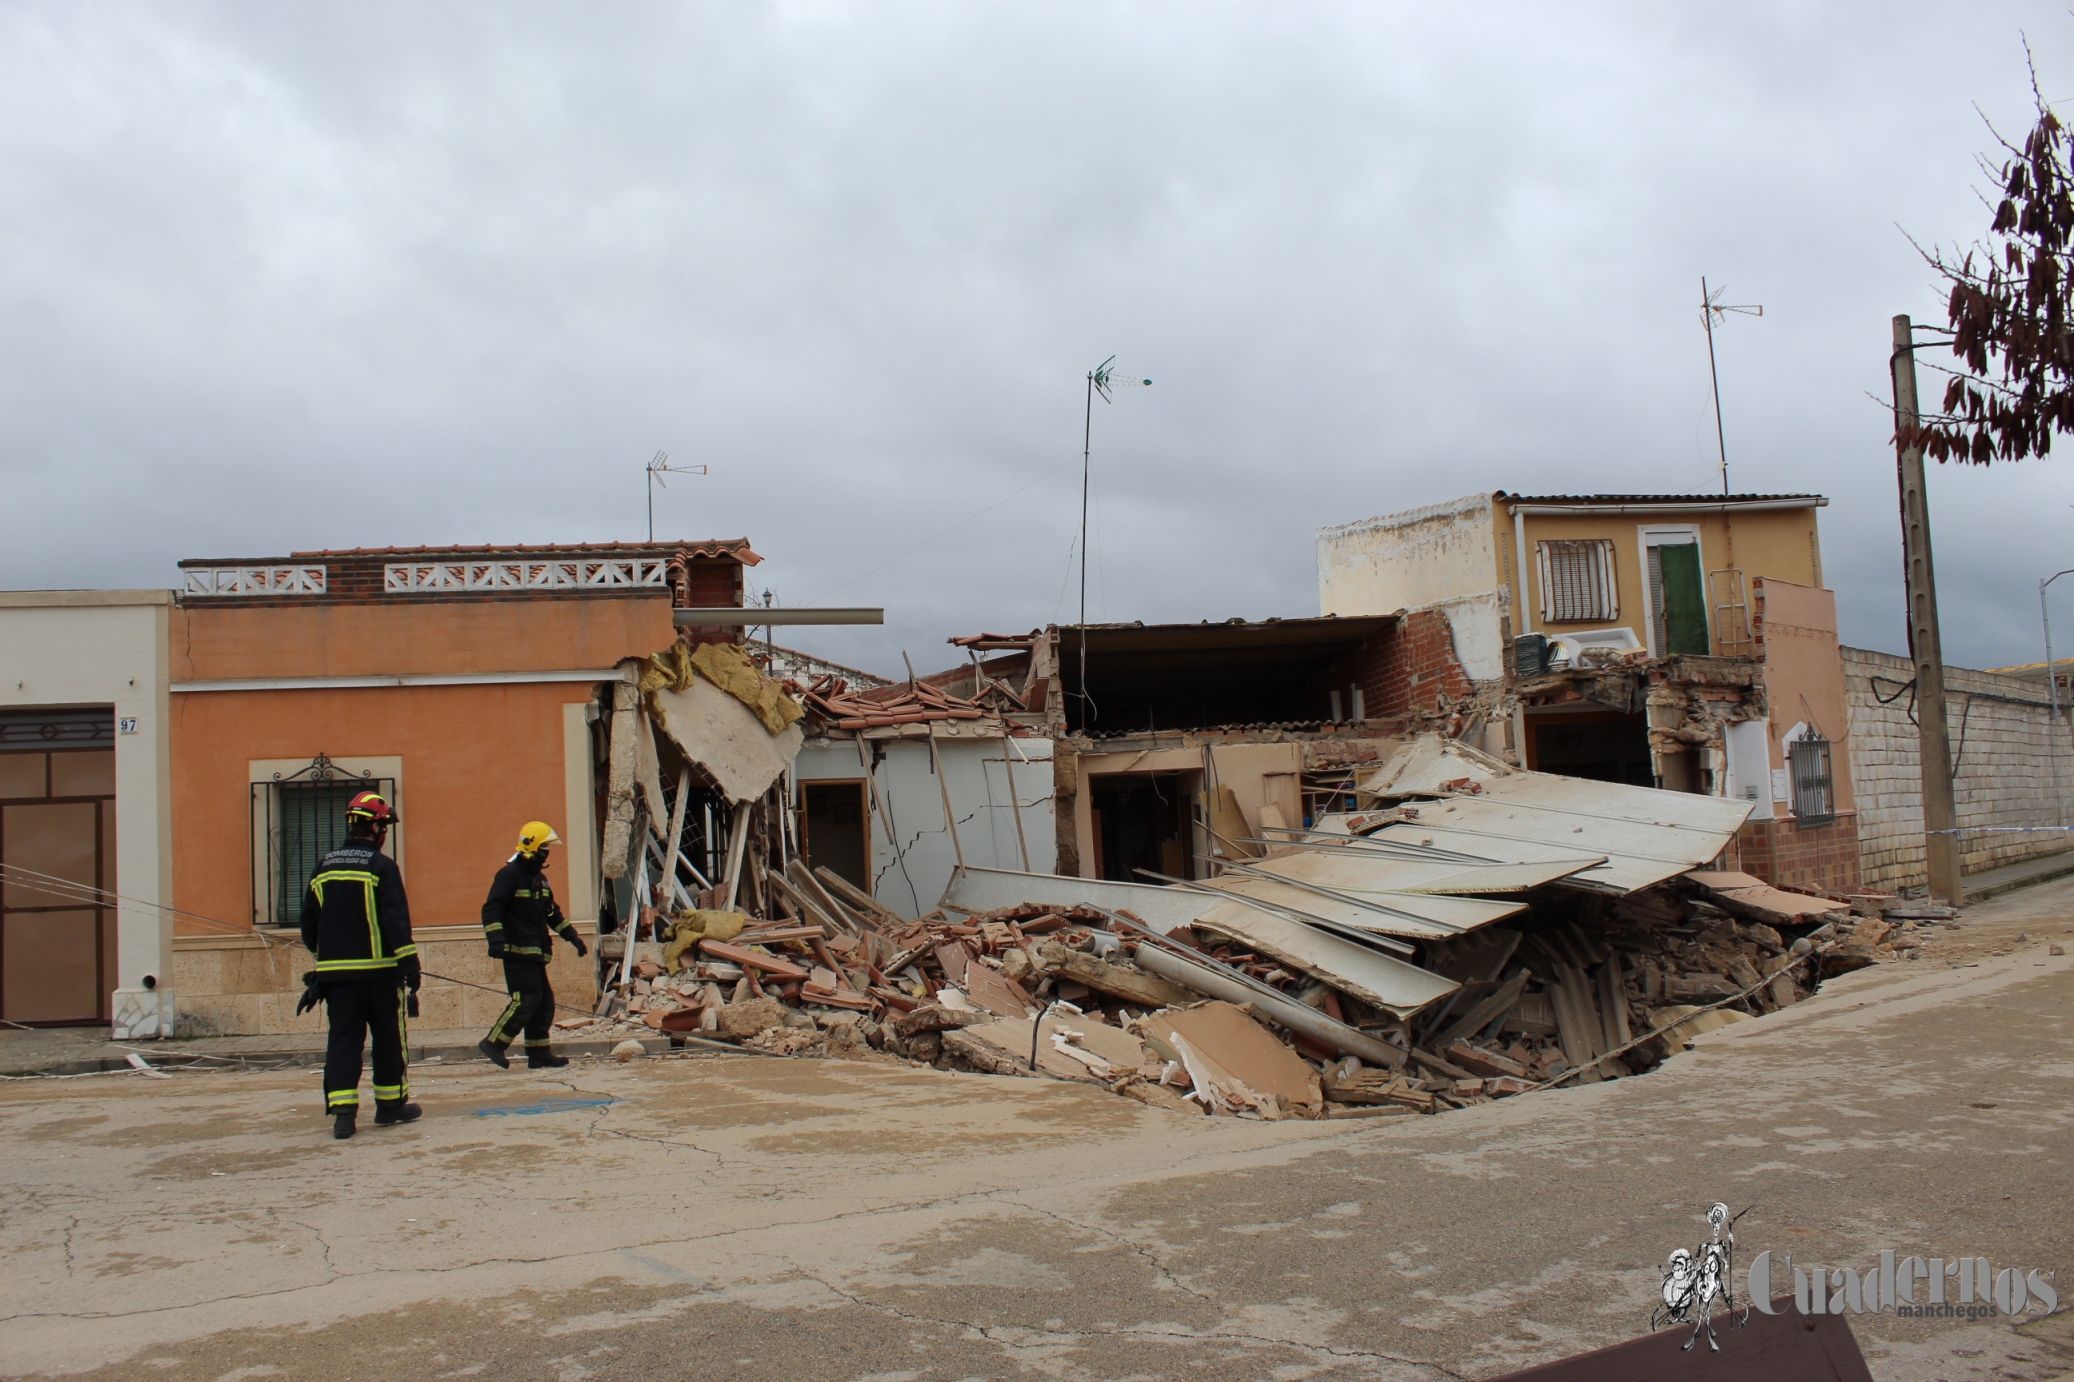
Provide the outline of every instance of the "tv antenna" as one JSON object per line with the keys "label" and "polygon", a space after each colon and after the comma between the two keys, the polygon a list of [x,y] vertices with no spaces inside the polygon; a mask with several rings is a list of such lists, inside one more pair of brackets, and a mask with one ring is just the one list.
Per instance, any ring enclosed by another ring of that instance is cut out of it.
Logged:
{"label": "tv antenna", "polygon": [[1079,622],[1084,627],[1086,620],[1087,529],[1088,524],[1092,402],[1098,394],[1105,403],[1113,403],[1113,390],[1118,387],[1151,386],[1151,379],[1123,378],[1116,376],[1111,368],[1115,359],[1114,354],[1087,374],[1087,398],[1084,428],[1083,477],[1083,498],[1080,529],[1080,571]]}
{"label": "tv antenna", "polygon": [[653,501],[655,484],[661,483],[667,488],[667,482],[662,477],[671,474],[688,474],[705,475],[709,473],[709,466],[703,465],[678,467],[669,464],[668,452],[658,450],[646,467],[647,483],[648,541],[654,543],[654,518]]}
{"label": "tv antenna", "polygon": [[1105,403],[1113,403],[1113,390],[1119,387],[1152,386],[1152,379],[1118,377],[1111,368],[1116,357],[1112,355],[1087,373],[1086,412],[1084,424],[1083,489],[1079,536],[1080,554],[1079,604],[1081,695],[1084,714],[1087,702],[1086,691],[1086,608],[1089,496],[1091,465],[1091,425],[1093,400],[1099,394]]}
{"label": "tv antenna", "polygon": [[1709,351],[1710,375],[1712,379],[1723,496],[1729,495],[1729,481],[1714,342],[1714,326],[1717,316],[1724,320],[1729,313],[1760,317],[1764,314],[1762,305],[1725,305],[1718,302],[1726,287],[1710,291],[1703,275],[1702,280],[1702,313]]}

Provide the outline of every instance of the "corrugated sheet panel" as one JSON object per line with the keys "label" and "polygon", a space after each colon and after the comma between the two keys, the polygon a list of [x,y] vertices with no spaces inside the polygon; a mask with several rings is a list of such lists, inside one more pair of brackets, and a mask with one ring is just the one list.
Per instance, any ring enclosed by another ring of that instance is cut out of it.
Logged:
{"label": "corrugated sheet panel", "polygon": [[1283,964],[1317,978],[1347,994],[1405,1017],[1459,987],[1454,981],[1304,923],[1267,913],[1237,900],[1222,902],[1210,899],[1214,905],[1197,920],[1201,926],[1232,937]]}

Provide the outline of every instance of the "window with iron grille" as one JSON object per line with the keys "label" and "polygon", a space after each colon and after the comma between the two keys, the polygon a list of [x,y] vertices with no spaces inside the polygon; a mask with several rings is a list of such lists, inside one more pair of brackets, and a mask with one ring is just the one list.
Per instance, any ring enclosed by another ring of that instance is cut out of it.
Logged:
{"label": "window with iron grille", "polygon": [[[396,799],[395,779],[352,775],[336,769],[320,755],[311,768],[285,779],[251,784],[251,800],[256,858],[254,924],[298,927],[308,882],[327,853],[343,844],[347,834],[346,809],[357,794],[374,790],[393,803]],[[391,831],[383,852],[395,858],[401,826]]]}
{"label": "window with iron grille", "polygon": [[1578,622],[1606,623],[1618,617],[1618,605],[1613,566],[1613,542],[1603,539],[1542,541],[1536,544],[1541,580],[1541,614],[1545,623]]}
{"label": "window with iron grille", "polygon": [[1788,747],[1792,792],[1792,805],[1795,818],[1802,825],[1824,824],[1834,819],[1831,744],[1819,735],[1808,735],[1791,743]]}

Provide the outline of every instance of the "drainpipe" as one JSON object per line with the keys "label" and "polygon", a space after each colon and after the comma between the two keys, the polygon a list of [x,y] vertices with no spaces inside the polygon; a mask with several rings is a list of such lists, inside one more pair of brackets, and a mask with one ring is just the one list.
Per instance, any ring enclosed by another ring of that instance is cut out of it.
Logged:
{"label": "drainpipe", "polygon": [[1514,593],[1515,617],[1515,635],[1531,632],[1527,610],[1528,593],[1527,566],[1527,554],[1524,535],[1524,514],[1521,506],[1514,505],[1509,508],[1514,524],[1514,582],[1517,588]]}
{"label": "drainpipe", "polygon": [[[1515,638],[1529,631],[1527,561],[1524,531],[1524,515],[1520,505],[1509,506],[1514,528],[1513,594]],[[1515,697],[1512,714],[1512,733],[1515,767],[1526,768],[1528,764],[1524,710]],[[1516,684],[1518,671],[1516,653],[1512,660]]]}

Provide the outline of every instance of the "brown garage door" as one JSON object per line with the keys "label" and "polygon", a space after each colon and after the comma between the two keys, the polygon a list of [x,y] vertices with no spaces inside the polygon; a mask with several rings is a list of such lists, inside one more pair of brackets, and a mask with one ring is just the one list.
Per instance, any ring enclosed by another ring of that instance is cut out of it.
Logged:
{"label": "brown garage door", "polygon": [[114,961],[114,909],[115,875],[114,750],[92,746],[28,749],[0,741],[0,883],[0,1019],[31,1025],[85,1024],[108,1021],[108,973]]}

